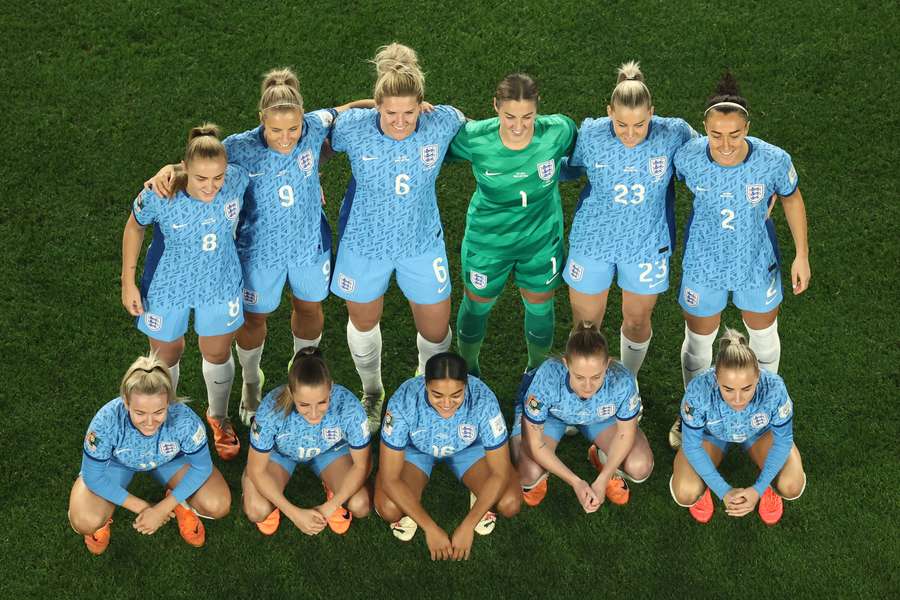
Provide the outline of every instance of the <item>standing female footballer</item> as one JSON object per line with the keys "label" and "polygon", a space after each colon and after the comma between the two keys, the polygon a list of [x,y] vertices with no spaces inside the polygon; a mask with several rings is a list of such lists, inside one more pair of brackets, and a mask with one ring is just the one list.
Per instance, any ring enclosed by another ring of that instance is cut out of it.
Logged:
{"label": "standing female footballer", "polygon": [[[395,536],[403,541],[411,540],[419,526],[423,527],[432,560],[450,559],[461,560],[468,559],[473,541],[473,531],[485,536],[493,531],[497,517],[490,510],[493,505],[506,518],[519,513],[521,502],[521,490],[509,457],[506,425],[495,395],[481,380],[467,374],[466,360],[456,354],[448,352],[433,356],[426,364],[424,374],[404,382],[390,399],[381,432],[381,450],[375,488],[375,503],[378,514],[389,523]],[[470,510],[450,537],[422,507],[421,498],[435,462],[446,460],[454,474],[470,491]]]}
{"label": "standing female footballer", "polygon": [[[227,137],[224,142],[229,162],[245,168],[251,174],[237,231],[237,248],[243,273],[244,324],[236,333],[236,347],[243,380],[240,416],[247,426],[259,403],[263,381],[260,365],[267,330],[267,319],[280,303],[285,282],[290,285],[292,307],[291,320],[294,354],[302,347],[317,346],[321,339],[325,319],[321,303],[327,297],[331,271],[331,231],[322,209],[319,176],[320,151],[337,115],[348,108],[372,106],[372,100],[361,100],[336,107],[305,113],[297,76],[291,69],[285,68],[270,71],[264,75],[258,109],[260,125],[254,129]],[[161,194],[171,195],[170,181],[176,172],[176,165],[166,165],[148,183]]]}
{"label": "standing female footballer", "polygon": [[[123,235],[122,266],[122,302],[128,312],[137,318],[138,329],[147,335],[151,346],[171,369],[173,382],[176,386],[189,315],[193,310],[209,404],[207,420],[214,432],[216,450],[223,460],[233,459],[239,451],[239,442],[228,419],[228,403],[234,375],[234,365],[230,348],[234,333],[243,324],[241,270],[233,236],[249,179],[246,169],[227,163],[226,149],[220,141],[218,128],[209,123],[191,130],[184,158],[184,172],[173,181],[174,198],[170,201],[145,188],[136,198]],[[153,240],[147,252],[140,289],[134,284],[135,273],[145,228],[152,224],[154,228]]]}
{"label": "standing female footballer", "polygon": [[375,109],[347,111],[336,121],[332,139],[333,149],[348,153],[353,176],[340,209],[340,239],[331,291],[346,300],[349,314],[347,338],[351,355],[362,382],[364,400],[374,428],[379,425],[384,393],[381,377],[381,337],[380,322],[383,310],[383,297],[395,270],[398,284],[409,301],[417,330],[418,369],[421,373],[428,358],[449,348],[450,283],[441,222],[436,201],[435,181],[451,140],[465,119],[453,106],[436,106],[432,112],[423,113],[424,77],[413,49],[394,43],[379,49],[374,59],[377,75],[374,91]]}
{"label": "standing female footballer", "polygon": [[[805,488],[806,479],[799,452],[793,442],[792,422],[793,406],[783,381],[777,374],[761,369],[758,358],[743,336],[728,328],[720,341],[715,367],[697,375],[687,387],[681,407],[683,427],[683,444],[675,458],[670,489],[676,504],[690,508],[690,514],[702,524],[712,519],[714,508],[710,489],[724,502],[727,515],[738,517],[748,514],[758,505],[760,517],[768,526],[777,523],[783,514],[783,499],[797,500]],[[740,443],[761,470],[756,482],[748,488],[733,488],[717,470],[729,445]]]}
{"label": "standing female footballer", "polygon": [[[228,514],[231,501],[230,491],[221,474],[212,466],[203,423],[191,409],[178,401],[170,372],[164,361],[151,351],[150,357],[140,357],[128,368],[120,386],[120,396],[104,405],[92,419],[84,440],[81,471],[71,491],[68,516],[73,529],[84,536],[85,543],[92,554],[101,554],[107,549],[110,539],[112,516],[116,506],[122,506],[138,515],[133,524],[135,529],[146,535],[153,534],[175,514],[181,536],[190,545],[198,547],[205,543],[205,529],[194,511],[208,518],[221,518]],[[136,472],[148,472],[167,488],[166,497],[154,504],[130,494],[126,488]]]}
{"label": "standing female footballer", "polygon": [[651,316],[659,294],[667,290],[669,283],[669,259],[674,248],[674,185],[672,160],[676,150],[697,134],[683,119],[655,117],[650,93],[637,62],[621,64],[605,118],[585,120],[580,127],[578,140],[569,165],[586,169],[589,180],[575,214],[569,238],[569,255],[563,276],[567,284],[575,322],[587,320],[600,324],[604,316],[613,276],[617,275],[622,292],[622,315],[620,354],[622,363],[636,376],[647,353],[652,335]]}
{"label": "standing female footballer", "polygon": [[[562,360],[549,359],[536,370],[526,373],[520,389],[521,401],[516,405],[511,444],[521,480],[525,503],[536,507],[546,495],[548,473],[555,474],[571,486],[584,510],[589,513],[596,511],[607,497],[614,504],[625,505],[631,496],[623,477],[640,484],[649,477],[653,468],[653,457],[647,438],[637,425],[641,401],[635,377],[629,370],[609,356],[607,342],[597,326],[583,320],[571,331]],[[575,426],[592,444],[588,451],[588,458],[598,472],[597,478],[590,484],[580,478],[556,456],[556,448],[567,426]]]}
{"label": "standing female footballer", "polygon": [[506,77],[498,84],[492,103],[498,117],[467,123],[454,138],[449,154],[450,158],[470,160],[477,187],[469,205],[462,249],[462,266],[465,290],[457,319],[458,347],[472,374],[480,375],[479,353],[486,333],[487,318],[511,273],[519,289],[525,309],[524,327],[528,356],[528,368],[534,368],[542,362],[552,346],[554,323],[554,290],[562,283],[559,276],[564,258],[562,209],[558,183],[561,159],[572,151],[576,135],[576,125],[565,115],[538,115],[538,87],[529,75],[515,73]]}
{"label": "standing female footballer", "polygon": [[[369,490],[363,485],[371,468],[368,419],[358,399],[346,388],[333,383],[329,369],[315,347],[300,349],[293,359],[286,386],[280,386],[267,394],[255,416],[251,429],[248,463],[242,477],[244,512],[263,534],[272,536],[278,528],[282,512],[306,535],[317,535],[326,525],[339,534],[346,533],[354,516],[360,518],[368,515],[370,508]],[[301,508],[285,498],[284,489],[298,464],[307,464],[322,481],[326,495],[325,502],[310,509]]]}
{"label": "standing female footballer", "polygon": [[[715,94],[708,101],[704,116],[707,137],[698,138],[683,146],[674,157],[677,177],[684,180],[694,196],[692,213],[686,232],[682,279],[679,299],[687,325],[680,355],[685,388],[695,374],[709,367],[712,360],[712,347],[729,293],[742,314],[749,336],[749,343],[764,369],[777,373],[780,357],[780,342],[777,329],[778,308],[782,300],[780,257],[774,225],[769,218],[776,197],[780,197],[795,246],[795,257],[791,267],[792,293],[799,294],[807,289],[810,278],[805,205],[798,186],[798,178],[790,157],[784,150],[749,135],[749,112],[747,100],[741,96],[736,81],[730,72],[726,72],[717,84]],[[676,448],[680,442],[680,421],[675,421],[669,441]]]}

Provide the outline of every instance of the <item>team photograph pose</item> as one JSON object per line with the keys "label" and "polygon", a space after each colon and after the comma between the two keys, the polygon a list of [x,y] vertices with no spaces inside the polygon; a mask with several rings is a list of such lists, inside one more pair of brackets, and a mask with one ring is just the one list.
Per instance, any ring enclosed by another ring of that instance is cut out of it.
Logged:
{"label": "team photograph pose", "polygon": [[381,374],[382,335],[380,326],[386,290],[395,271],[397,283],[410,304],[417,333],[418,372],[422,372],[429,357],[449,349],[452,336],[449,326],[451,288],[442,226],[436,199],[435,181],[451,140],[464,121],[462,113],[450,106],[435,106],[431,112],[422,112],[425,80],[415,51],[396,42],[380,48],[373,60],[377,75],[374,91],[375,108],[347,110],[335,123],[332,139],[333,150],[347,153],[353,175],[341,206],[339,221],[340,238],[331,291],[346,301],[348,309],[347,342],[362,383],[363,397],[374,431],[380,423],[384,392]]}
{"label": "team photograph pose", "polygon": [[462,271],[465,289],[457,318],[458,350],[468,363],[470,374],[481,376],[479,356],[486,333],[488,317],[511,274],[524,304],[524,330],[528,357],[527,368],[535,368],[544,360],[552,347],[554,324],[554,291],[561,283],[560,275],[564,259],[562,204],[558,185],[561,159],[571,153],[577,133],[575,123],[563,114],[540,115],[538,86],[531,77],[523,73],[512,73],[497,85],[493,100],[494,118],[466,123],[453,140],[448,158],[471,161],[476,187],[468,207],[462,250]]}
{"label": "team photograph pose", "polygon": [[[776,199],[780,198],[796,251],[789,276],[793,293],[800,294],[809,287],[810,271],[806,213],[797,174],[787,151],[749,135],[749,103],[740,93],[737,81],[727,70],[717,83],[714,95],[708,99],[704,115],[705,137],[696,138],[681,148],[675,155],[676,175],[686,183],[693,195],[693,206],[686,233],[679,301],[685,318],[685,336],[681,351],[683,381],[685,389],[695,374],[711,366],[713,344],[718,331],[721,315],[730,294],[736,307],[741,310],[751,346],[763,369],[778,372],[781,350],[777,317],[783,297],[781,279],[781,259],[774,224],[770,218]],[[681,423],[679,416],[669,433],[670,445],[676,449],[680,445]]]}
{"label": "team photograph pose", "polygon": [[[486,384],[469,374],[465,360],[456,353],[446,352],[431,357],[426,363],[424,373],[403,383],[389,400],[381,432],[381,445],[375,487],[375,504],[378,514],[390,524],[394,536],[403,541],[411,540],[420,526],[424,530],[431,560],[465,560],[469,558],[475,533],[488,536],[495,528],[497,518],[492,506],[504,517],[512,517],[520,511],[522,498],[521,489],[509,456],[506,425],[496,397]],[[433,520],[422,504],[421,498],[435,463],[445,460],[453,473],[469,490],[469,511],[451,535]]]}
{"label": "team photograph pose", "polygon": [[[367,517],[371,505],[369,488],[364,485],[371,468],[369,423],[359,399],[347,389],[333,382],[329,368],[315,347],[300,349],[292,361],[287,384],[277,387],[265,396],[252,422],[247,465],[242,476],[243,511],[264,535],[274,535],[284,514],[303,534],[316,535],[327,526],[337,534],[347,533],[353,518]],[[311,508],[301,508],[285,497],[284,490],[298,464],[307,464],[321,481],[325,492],[325,501]]]}
{"label": "team photograph pose", "polygon": [[[216,450],[222,460],[232,460],[239,452],[239,442],[228,419],[228,405],[234,374],[231,346],[234,333],[244,322],[242,306],[242,273],[235,243],[235,231],[249,179],[246,169],[227,163],[227,154],[216,125],[205,124],[191,130],[183,161],[184,169],[172,182],[172,200],[158,196],[153,189],[144,189],[135,200],[123,234],[121,280],[123,305],[130,314],[136,317],[138,329],[147,335],[151,347],[170,368],[176,390],[189,316],[192,311],[202,359],[202,371],[208,394],[207,420],[213,431]],[[146,226],[154,225],[153,238],[145,259],[140,289],[135,284],[135,274]]]}
{"label": "team photograph pose", "polygon": [[579,129],[578,140],[569,165],[586,170],[588,181],[582,193],[569,236],[569,253],[563,277],[569,288],[569,296],[575,322],[586,320],[601,324],[606,310],[610,288],[615,275],[622,292],[622,322],[620,332],[620,361],[637,376],[648,350],[652,336],[651,318],[658,296],[669,288],[669,260],[675,244],[673,156],[676,150],[697,134],[683,119],[655,116],[650,92],[638,63],[631,60],[618,68],[617,83],[611,95],[606,117],[585,119]]}
{"label": "team photograph pose", "polygon": [[[236,350],[242,369],[242,391],[239,415],[247,426],[259,405],[264,376],[260,367],[269,315],[279,306],[285,284],[290,286],[292,310],[290,323],[295,354],[302,347],[319,346],[324,325],[323,299],[327,298],[331,272],[331,230],[323,211],[319,177],[320,153],[336,116],[348,108],[373,106],[372,100],[360,100],[332,108],[305,112],[297,75],[289,67],[268,71],[263,78],[258,109],[259,127],[229,136],[224,140],[229,162],[245,168],[250,176],[237,231],[237,248],[243,275],[244,325],[236,332]],[[170,196],[172,179],[178,171],[178,165],[166,165],[147,183],[160,194]],[[231,436],[233,431],[226,422],[223,429]]]}
{"label": "team photograph pose", "polygon": [[[793,441],[793,405],[782,379],[775,373],[761,369],[757,356],[740,333],[727,328],[721,339],[715,366],[694,377],[685,392],[680,411],[683,425],[683,443],[674,460],[670,489],[675,503],[688,508],[691,516],[700,523],[707,523],[713,516],[715,509],[710,490],[724,503],[726,514],[735,517],[745,516],[757,508],[763,522],[771,526],[779,521],[783,513],[783,499],[794,500],[800,497],[806,487],[806,477],[799,452]],[[731,444],[740,444],[760,470],[756,483],[746,488],[731,487],[717,469]]]}
{"label": "team photograph pose", "polygon": [[[541,503],[548,491],[548,478],[551,473],[565,481],[572,489],[585,512],[596,512],[607,498],[614,504],[623,505],[630,500],[630,490],[625,479],[640,484],[650,476],[654,463],[648,440],[638,426],[641,401],[636,379],[631,371],[610,357],[606,340],[595,323],[582,321],[570,332],[562,359],[549,358],[537,370],[526,373],[520,387],[520,399],[516,406],[511,441],[513,456],[518,468],[525,503],[533,507]],[[599,474],[590,484],[579,477],[556,455],[556,448],[568,426],[573,426],[592,444],[588,450],[588,459]]]}
{"label": "team photograph pose", "polygon": [[[83,536],[89,552],[98,555],[106,551],[110,541],[112,516],[117,506],[121,506],[137,515],[132,526],[142,534],[151,535],[168,522],[174,512],[181,537],[190,545],[198,547],[205,543],[205,528],[197,515],[220,519],[229,513],[231,502],[230,490],[222,475],[212,465],[204,425],[198,416],[178,399],[169,368],[155,352],[136,359],[127,370],[120,384],[120,396],[105,404],[93,417],[84,440],[81,470],[70,493],[68,517],[73,529]],[[136,472],[148,472],[166,488],[166,496],[155,504],[133,495],[127,489]]]}

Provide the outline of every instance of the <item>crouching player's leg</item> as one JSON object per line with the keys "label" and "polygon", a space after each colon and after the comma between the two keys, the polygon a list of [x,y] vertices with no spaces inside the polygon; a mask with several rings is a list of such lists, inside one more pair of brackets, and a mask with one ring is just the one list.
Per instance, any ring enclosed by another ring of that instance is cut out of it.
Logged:
{"label": "crouching player's leg", "polygon": [[[505,444],[499,448],[487,451],[484,457],[473,463],[462,475],[462,481],[470,491],[470,513],[456,531],[459,531],[472,517],[478,519],[473,531],[481,535],[487,535],[493,532],[496,524],[496,514],[490,510],[479,512],[485,505],[489,510],[493,505],[501,515],[508,518],[515,516],[521,510],[522,492],[519,476],[510,460],[508,448]],[[458,548],[455,542],[453,548]]]}
{"label": "crouching player's leg", "polygon": [[[695,471],[682,448],[677,453],[673,465],[673,474],[670,479],[670,492],[676,504],[689,509],[691,516],[700,523],[706,523],[713,517],[714,507],[711,492],[703,478]],[[724,456],[724,443],[720,447],[709,440],[703,440],[702,445],[702,451],[705,452],[714,467],[718,467]]]}
{"label": "crouching player's leg", "polygon": [[[763,522],[769,525],[774,525],[779,521],[783,513],[783,500],[797,500],[805,490],[807,480],[799,451],[795,445],[791,444],[789,452],[783,466],[771,482],[771,486],[765,487],[758,504],[758,511]],[[764,478],[766,470],[766,463],[771,457],[775,438],[771,429],[756,440],[748,449],[750,456],[760,469],[760,478]]]}
{"label": "crouching player's leg", "polygon": [[[630,497],[630,491],[625,479],[638,483],[644,482],[651,474],[654,464],[653,456],[646,436],[638,426],[636,417],[629,420],[615,420],[615,426],[607,425],[601,429],[597,426],[587,428],[587,437],[593,439],[593,443],[588,450],[588,458],[598,473],[597,479],[592,486],[599,498],[602,494],[614,504],[623,505],[627,503]],[[599,429],[599,433],[594,433],[593,429]]]}
{"label": "crouching player's leg", "polygon": [[195,485],[190,482],[203,474],[197,472],[197,466],[187,461],[177,459],[151,472],[154,477],[166,486],[166,495],[177,502],[173,508],[177,521],[180,534],[185,541],[192,546],[199,547],[205,543],[205,528],[198,516],[211,519],[219,519],[229,515],[231,504],[231,492],[221,473],[214,467],[204,482],[189,496],[184,496]]}
{"label": "crouching player's leg", "polygon": [[[370,447],[348,450],[346,444],[342,449],[332,450],[312,460],[312,468],[321,479],[325,490],[326,501],[315,508],[327,518],[329,527],[336,533],[345,534],[349,528],[353,517],[360,518],[367,517],[371,509],[371,492],[365,481],[371,470]],[[334,454],[338,455],[326,464],[322,464]]]}

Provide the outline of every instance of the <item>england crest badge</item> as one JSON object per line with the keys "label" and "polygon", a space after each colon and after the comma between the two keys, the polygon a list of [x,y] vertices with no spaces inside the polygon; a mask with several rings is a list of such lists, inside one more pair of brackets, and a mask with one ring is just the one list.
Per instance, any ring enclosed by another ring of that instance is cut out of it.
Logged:
{"label": "england crest badge", "polygon": [[661,156],[651,157],[648,162],[649,174],[658,180],[666,173],[668,165],[668,159],[665,155]]}
{"label": "england crest badge", "polygon": [[420,147],[420,158],[423,164],[427,168],[431,168],[437,163],[438,155],[438,145],[434,144],[431,144]]}
{"label": "england crest badge", "polygon": [[748,184],[746,187],[746,196],[751,206],[755,207],[763,200],[765,193],[765,184]]}
{"label": "england crest badge", "polygon": [[311,175],[313,170],[314,165],[314,161],[312,153],[310,150],[306,150],[298,155],[297,159],[298,167],[305,173],[307,177]]}
{"label": "england crest badge", "polygon": [[537,170],[539,178],[544,181],[551,181],[556,171],[555,165],[555,161],[551,159],[537,164]]}
{"label": "england crest badge", "polygon": [[239,203],[235,200],[230,200],[225,204],[224,209],[224,213],[227,220],[232,221],[237,220],[239,213]]}

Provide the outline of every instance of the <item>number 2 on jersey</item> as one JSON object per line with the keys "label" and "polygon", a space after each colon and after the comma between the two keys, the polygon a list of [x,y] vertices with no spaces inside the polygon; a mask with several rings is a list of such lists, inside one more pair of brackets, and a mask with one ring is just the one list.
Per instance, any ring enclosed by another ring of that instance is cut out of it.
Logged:
{"label": "number 2 on jersey", "polygon": [[735,219],[735,214],[732,210],[728,209],[722,209],[720,214],[725,217],[720,225],[724,229],[728,229],[734,231],[735,229],[734,225],[731,224],[731,221]]}

